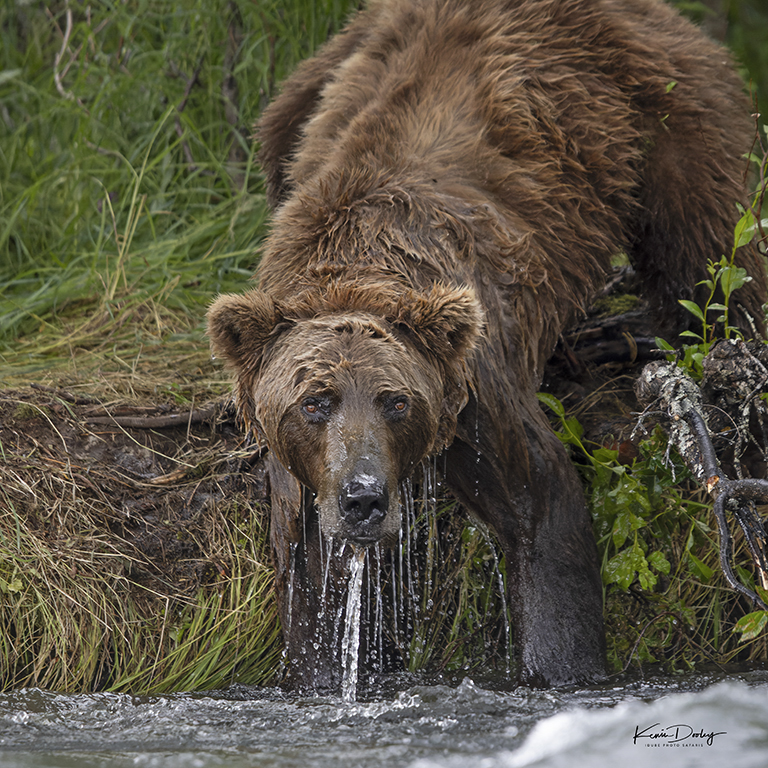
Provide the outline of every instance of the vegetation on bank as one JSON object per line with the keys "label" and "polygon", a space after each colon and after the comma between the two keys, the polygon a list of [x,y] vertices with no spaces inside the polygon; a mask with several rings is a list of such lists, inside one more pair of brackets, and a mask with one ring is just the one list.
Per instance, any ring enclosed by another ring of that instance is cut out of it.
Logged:
{"label": "vegetation on bank", "polygon": [[130,351],[190,333],[199,346],[205,307],[217,291],[241,289],[252,273],[266,221],[266,208],[250,134],[261,109],[296,62],[310,54],[340,25],[352,3],[341,0],[249,3],[194,1],[172,3],[135,1],[112,3],[5,3],[0,10],[0,345],[6,364],[45,367],[76,350],[113,346]]}
{"label": "vegetation on bank", "polygon": [[[204,309],[217,292],[242,290],[253,271],[268,221],[263,189],[250,136],[254,122],[284,76],[335,31],[357,3],[353,0],[210,0],[41,3],[33,0],[0,5],[0,388],[0,687],[40,686],[71,691],[97,688],[152,692],[273,681],[280,671],[280,644],[268,562],[267,529],[254,450],[242,444],[228,415],[174,432],[92,423],[93,413],[194,412],[227,396],[227,378],[209,358],[203,325]],[[721,579],[707,499],[685,483],[686,470],[664,463],[665,440],[656,432],[632,460],[623,455],[621,441],[592,445],[583,440],[573,414],[562,412],[561,429],[580,454],[604,564],[610,659],[614,667],[663,660],[680,671],[702,662],[768,658],[764,634],[744,646],[732,628],[745,609]],[[485,531],[455,520],[450,501],[436,506],[424,493],[420,516],[410,524],[424,546],[422,559],[413,560],[415,608],[392,607],[410,623],[409,636],[392,642],[406,669],[456,672],[481,665],[502,670],[507,638],[497,555]],[[765,46],[757,46],[752,23],[731,31],[755,63],[756,77],[764,77]],[[119,446],[123,452],[97,456],[93,445]]]}

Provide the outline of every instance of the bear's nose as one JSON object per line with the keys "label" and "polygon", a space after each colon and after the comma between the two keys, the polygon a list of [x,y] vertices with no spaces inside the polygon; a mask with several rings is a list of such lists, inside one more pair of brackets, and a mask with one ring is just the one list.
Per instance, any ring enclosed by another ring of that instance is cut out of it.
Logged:
{"label": "bear's nose", "polygon": [[341,514],[346,523],[353,525],[365,521],[372,523],[377,523],[382,521],[386,515],[389,501],[389,496],[385,485],[374,478],[364,477],[360,478],[353,478],[342,490],[340,501]]}

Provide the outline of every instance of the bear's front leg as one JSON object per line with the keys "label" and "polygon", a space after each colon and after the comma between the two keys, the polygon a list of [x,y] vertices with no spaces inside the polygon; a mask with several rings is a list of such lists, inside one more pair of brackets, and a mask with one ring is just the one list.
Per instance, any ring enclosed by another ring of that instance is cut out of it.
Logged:
{"label": "bear's front leg", "polygon": [[602,612],[602,590],[596,546],[579,479],[564,450],[534,400],[527,412],[517,411],[517,429],[500,438],[488,414],[477,413],[474,397],[465,421],[475,426],[456,439],[447,454],[447,479],[464,505],[496,531],[505,554],[509,602],[513,623],[519,682],[538,687],[588,683],[605,677],[605,645]]}
{"label": "bear's front leg", "polygon": [[595,681],[605,677],[605,649],[602,589],[596,544],[578,476],[558,438],[548,429],[544,433],[540,424],[532,428],[527,427],[531,482],[516,505],[521,536],[509,550],[507,566],[511,601],[516,608],[521,664],[520,677],[522,682],[536,686],[581,684]]}
{"label": "bear's front leg", "polygon": [[339,556],[338,547],[321,536],[313,495],[290,474],[273,455],[268,454],[267,465],[270,482],[271,510],[271,542],[275,567],[275,588],[285,648],[288,683],[296,689],[314,692],[337,692],[341,689],[342,677],[340,648],[343,631],[343,613],[348,576],[347,557]]}

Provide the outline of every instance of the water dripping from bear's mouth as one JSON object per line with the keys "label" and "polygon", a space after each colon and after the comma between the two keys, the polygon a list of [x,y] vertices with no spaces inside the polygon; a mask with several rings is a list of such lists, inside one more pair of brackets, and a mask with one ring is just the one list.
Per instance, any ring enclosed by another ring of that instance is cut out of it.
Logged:
{"label": "water dripping from bear's mouth", "polygon": [[[317,680],[328,679],[327,656],[315,655],[323,648],[336,648],[330,658],[344,703],[356,702],[363,686],[366,694],[405,672],[426,679],[470,673],[501,682],[510,679],[510,626],[503,581],[503,557],[489,529],[466,516],[445,495],[435,459],[423,464],[423,476],[400,483],[401,521],[399,542],[387,550],[378,545],[364,547],[320,533],[319,621],[306,653],[306,663],[316,665]],[[474,593],[477,598],[458,633],[449,636],[451,624],[458,623],[459,594]],[[290,594],[297,586],[289,576],[289,597],[295,605],[296,596]],[[331,576],[337,565],[341,567],[338,580]]]}
{"label": "water dripping from bear's mouth", "polygon": [[358,670],[358,665],[362,595],[363,571],[365,566],[366,548],[355,549],[350,565],[350,572],[347,597],[344,634],[342,640],[342,667],[343,671],[342,688],[342,700],[347,703],[355,702],[356,697]]}

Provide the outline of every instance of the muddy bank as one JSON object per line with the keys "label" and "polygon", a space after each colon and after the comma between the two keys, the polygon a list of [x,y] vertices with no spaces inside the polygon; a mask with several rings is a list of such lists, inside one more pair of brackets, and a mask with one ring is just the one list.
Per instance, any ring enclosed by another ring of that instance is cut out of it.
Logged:
{"label": "muddy bank", "polygon": [[[151,690],[188,685],[207,687],[243,674],[263,682],[275,675],[280,649],[266,539],[265,482],[258,451],[244,446],[231,414],[213,402],[192,411],[170,406],[107,404],[62,390],[34,386],[0,392],[0,620],[6,632],[0,655],[0,683],[5,689],[28,685],[70,690],[139,688]],[[237,650],[227,649],[227,642],[236,639]]]}

